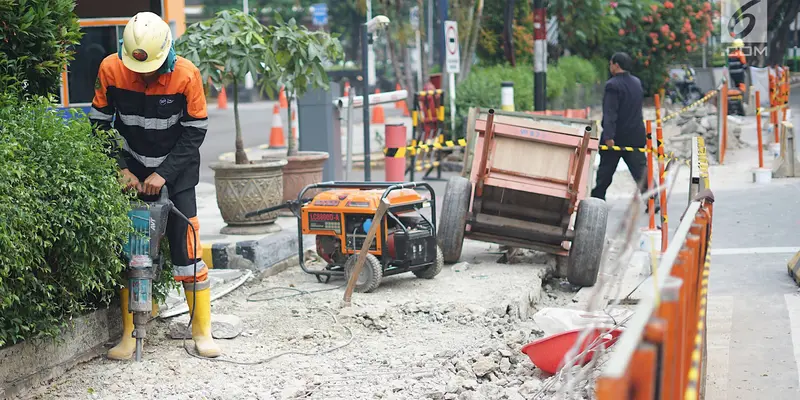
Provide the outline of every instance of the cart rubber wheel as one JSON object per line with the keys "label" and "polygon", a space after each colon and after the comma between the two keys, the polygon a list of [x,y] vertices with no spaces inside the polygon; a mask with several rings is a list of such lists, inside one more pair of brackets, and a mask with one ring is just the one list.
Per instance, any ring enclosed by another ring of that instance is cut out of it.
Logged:
{"label": "cart rubber wheel", "polygon": [[471,182],[467,179],[459,176],[455,176],[448,179],[442,204],[442,209],[438,228],[437,241],[440,249],[443,249],[443,256],[444,262],[450,264],[455,263],[459,260],[462,250],[467,216],[472,190]]}
{"label": "cart rubber wheel", "polygon": [[[356,281],[355,291],[361,293],[368,293],[374,290],[379,286],[383,276],[383,269],[380,261],[373,254],[367,254],[365,263]],[[346,260],[344,267],[346,281],[349,282],[359,254],[353,254]]]}
{"label": "cart rubber wheel", "polygon": [[569,263],[567,273],[567,278],[570,284],[585,287],[593,286],[596,282],[603,253],[608,215],[608,211],[605,201],[595,198],[586,198],[579,203],[575,224],[575,235],[569,253]]}
{"label": "cart rubber wheel", "polygon": [[440,248],[437,245],[436,252],[436,257],[434,263],[426,268],[412,271],[414,275],[419,278],[426,279],[432,279],[439,274],[442,270],[444,265],[444,261],[443,254]]}

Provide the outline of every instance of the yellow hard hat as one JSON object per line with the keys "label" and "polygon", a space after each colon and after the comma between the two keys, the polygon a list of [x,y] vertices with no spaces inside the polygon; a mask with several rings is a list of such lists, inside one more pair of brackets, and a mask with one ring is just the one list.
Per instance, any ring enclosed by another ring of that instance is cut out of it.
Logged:
{"label": "yellow hard hat", "polygon": [[130,19],[123,32],[122,55],[123,64],[132,71],[140,73],[148,73],[158,70],[167,58],[172,44],[172,35],[169,25],[157,15],[151,12],[140,12]]}
{"label": "yellow hard hat", "polygon": [[734,40],[733,43],[732,47],[737,48],[743,48],[744,46],[744,42],[742,39],[738,38]]}

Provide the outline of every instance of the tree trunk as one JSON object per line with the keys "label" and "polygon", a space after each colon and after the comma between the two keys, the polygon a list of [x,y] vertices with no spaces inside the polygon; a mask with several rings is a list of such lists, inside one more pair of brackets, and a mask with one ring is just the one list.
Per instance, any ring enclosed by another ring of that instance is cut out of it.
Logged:
{"label": "tree trunk", "polygon": [[467,51],[465,60],[462,64],[462,72],[459,76],[459,82],[466,80],[471,70],[472,62],[476,48],[478,38],[480,33],[482,16],[484,5],[484,0],[478,0],[476,14],[471,29],[468,45],[466,51]]}
{"label": "tree trunk", "polygon": [[[423,87],[429,76],[428,54],[424,51],[424,44],[427,43],[427,33],[426,24],[422,22],[428,20],[424,16],[425,5],[423,0],[417,0],[417,4],[419,8],[420,12],[420,31],[421,37],[420,46],[423,47],[420,52],[421,56],[420,61],[422,71],[423,83]],[[419,90],[423,90],[420,87]]]}
{"label": "tree trunk", "polygon": [[287,156],[293,156],[297,155],[297,138],[293,135],[292,118],[292,104],[294,97],[293,92],[290,92],[287,90],[287,117],[288,122],[287,124],[288,130],[287,134],[288,138],[288,147]]}
{"label": "tree trunk", "polygon": [[[476,0],[472,0],[469,4],[468,12],[467,17],[464,22],[465,22],[464,26],[466,34],[465,39],[461,46],[461,58],[460,63],[462,68],[462,72],[467,59],[468,51],[469,44],[473,25],[475,24],[474,15]],[[459,77],[459,81],[461,81],[460,76]]]}
{"label": "tree trunk", "polygon": [[240,123],[239,111],[238,106],[239,102],[238,91],[238,81],[234,76],[233,83],[233,103],[234,109],[235,131],[236,135],[235,140],[235,160],[236,164],[248,164],[249,161],[245,152],[244,149],[243,141]]}
{"label": "tree trunk", "polygon": [[[788,4],[781,4],[786,9],[782,15],[784,16],[774,31],[772,40],[770,40],[768,47],[769,50],[768,55],[769,64],[774,65],[782,64],[786,50],[788,32],[790,27],[800,10],[800,2],[795,1]],[[781,6],[771,6],[770,12],[778,12],[773,10]]]}

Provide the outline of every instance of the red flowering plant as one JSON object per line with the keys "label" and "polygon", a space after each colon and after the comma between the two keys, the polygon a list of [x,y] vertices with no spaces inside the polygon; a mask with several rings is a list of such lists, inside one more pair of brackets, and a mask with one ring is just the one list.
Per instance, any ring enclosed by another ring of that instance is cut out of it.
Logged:
{"label": "red flowering plant", "polygon": [[648,93],[656,92],[667,77],[669,65],[684,59],[708,40],[713,30],[714,8],[710,2],[701,2],[686,0],[665,0],[667,1],[653,3],[646,7],[637,8],[638,13],[625,21],[627,34],[609,43],[609,52],[614,48],[623,49],[631,55],[634,61],[634,72],[642,81]]}
{"label": "red flowering plant", "polygon": [[[670,64],[683,60],[707,41],[713,30],[715,7],[709,1],[685,0],[619,0],[612,2],[593,0],[562,1],[566,4],[553,10],[566,15],[555,14],[561,17],[560,34],[569,50],[573,53],[589,59],[597,57],[609,58],[616,51],[626,51],[633,59],[635,64],[632,72],[640,77],[648,93],[653,93],[661,86],[668,75],[668,68]],[[593,19],[592,24],[575,23],[578,16],[593,8],[600,16]],[[595,25],[590,32],[582,32],[583,25]]]}

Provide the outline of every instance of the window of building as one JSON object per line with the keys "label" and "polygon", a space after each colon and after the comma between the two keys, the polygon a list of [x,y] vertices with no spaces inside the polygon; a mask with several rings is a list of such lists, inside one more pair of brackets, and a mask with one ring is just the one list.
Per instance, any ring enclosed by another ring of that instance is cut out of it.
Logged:
{"label": "window of building", "polygon": [[94,87],[100,64],[105,57],[118,51],[118,37],[124,27],[108,26],[106,27],[85,27],[81,29],[84,34],[79,45],[75,49],[75,55],[68,67],[68,99],[70,104],[82,104],[91,103],[94,95]]}

